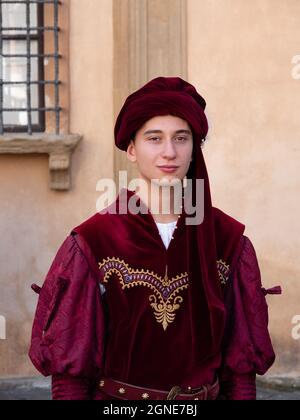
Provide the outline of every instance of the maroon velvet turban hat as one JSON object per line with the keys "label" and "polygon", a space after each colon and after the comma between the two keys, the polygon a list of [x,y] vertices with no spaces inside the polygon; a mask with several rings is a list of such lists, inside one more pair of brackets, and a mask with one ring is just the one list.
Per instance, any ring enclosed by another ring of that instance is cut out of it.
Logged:
{"label": "maroon velvet turban hat", "polygon": [[220,349],[224,329],[225,317],[225,311],[217,268],[216,257],[216,245],[212,204],[209,184],[209,180],[201,146],[208,132],[208,123],[204,111],[207,103],[191,84],[178,77],[157,77],[138,90],[131,94],[126,100],[118,116],[115,126],[115,143],[119,149],[126,151],[133,136],[149,119],[161,115],[174,115],[187,121],[193,133],[194,149],[193,154],[194,158],[186,177],[193,179],[193,205],[195,197],[196,179],[204,179],[204,220],[200,225],[186,225],[187,239],[187,250],[188,272],[190,281],[189,292],[194,305],[190,305],[190,315],[193,320],[192,341],[192,347],[195,351],[193,357],[198,363],[217,353]]}

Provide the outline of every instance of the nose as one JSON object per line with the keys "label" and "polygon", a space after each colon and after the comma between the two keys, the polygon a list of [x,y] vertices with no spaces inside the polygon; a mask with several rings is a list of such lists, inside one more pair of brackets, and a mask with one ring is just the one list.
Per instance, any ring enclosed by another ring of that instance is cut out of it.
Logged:
{"label": "nose", "polygon": [[174,159],[176,156],[176,149],[171,139],[169,139],[164,142],[164,145],[162,153],[162,157],[166,159]]}

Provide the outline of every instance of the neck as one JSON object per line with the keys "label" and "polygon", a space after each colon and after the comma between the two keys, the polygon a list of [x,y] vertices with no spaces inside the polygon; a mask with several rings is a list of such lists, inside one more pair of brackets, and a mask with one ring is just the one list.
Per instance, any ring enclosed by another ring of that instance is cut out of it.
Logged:
{"label": "neck", "polygon": [[182,183],[173,188],[169,186],[159,186],[155,184],[151,185],[151,183],[147,184],[143,183],[140,184],[138,189],[137,194],[150,211],[155,221],[159,223],[167,223],[177,221],[182,211]]}

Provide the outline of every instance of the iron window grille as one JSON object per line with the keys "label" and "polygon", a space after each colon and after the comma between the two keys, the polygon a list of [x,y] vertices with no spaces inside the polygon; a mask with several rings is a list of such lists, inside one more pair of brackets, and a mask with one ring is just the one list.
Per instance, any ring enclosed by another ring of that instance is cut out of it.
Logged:
{"label": "iron window grille", "polygon": [[[55,133],[59,135],[60,123],[60,114],[61,110],[59,92],[59,60],[61,56],[59,52],[59,28],[58,24],[60,0],[0,0],[0,57],[1,61],[0,76],[0,134],[7,132],[26,132],[30,135],[34,132],[45,132],[46,113],[55,113]],[[52,39],[54,52],[49,54],[45,54],[45,32],[54,34]],[[45,85],[53,85],[53,97],[52,106],[46,107],[45,102]],[[53,26],[45,26],[45,4],[53,10]],[[53,80],[45,80],[45,59],[53,64]],[[14,25],[16,21],[24,24]],[[22,68],[26,77],[22,77]]]}

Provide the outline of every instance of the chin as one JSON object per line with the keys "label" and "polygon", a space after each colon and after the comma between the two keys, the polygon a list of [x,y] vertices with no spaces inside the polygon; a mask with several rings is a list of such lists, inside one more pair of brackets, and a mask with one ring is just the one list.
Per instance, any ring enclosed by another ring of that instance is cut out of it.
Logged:
{"label": "chin", "polygon": [[163,186],[174,186],[180,183],[181,183],[182,180],[176,176],[171,174],[169,175],[165,175],[158,180],[158,185]]}

